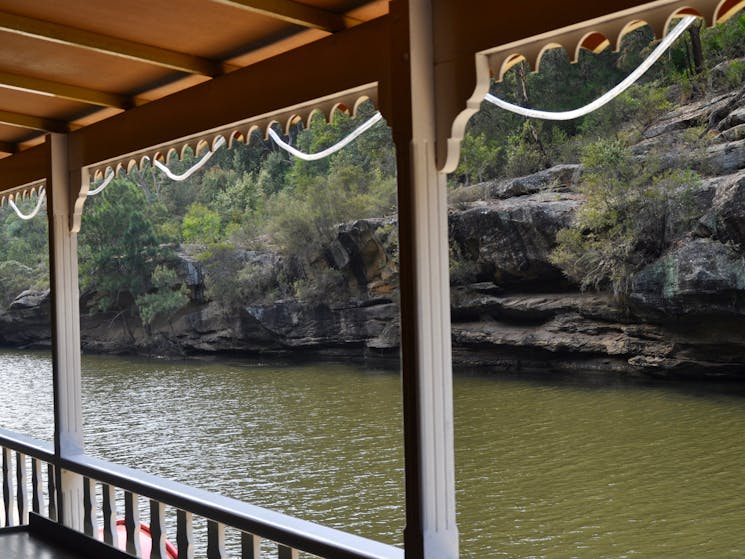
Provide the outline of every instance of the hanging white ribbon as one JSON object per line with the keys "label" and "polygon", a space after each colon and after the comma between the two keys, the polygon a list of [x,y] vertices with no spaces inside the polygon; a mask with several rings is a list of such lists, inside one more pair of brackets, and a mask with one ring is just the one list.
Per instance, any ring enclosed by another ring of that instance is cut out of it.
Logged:
{"label": "hanging white ribbon", "polygon": [[217,149],[221,148],[225,143],[225,139],[221,136],[215,144],[214,149],[206,153],[198,162],[181,174],[175,174],[164,164],[157,160],[153,160],[154,165],[171,179],[180,182],[187,179],[209,161]]}
{"label": "hanging white ribbon", "polygon": [[586,105],[577,109],[566,111],[547,111],[525,108],[505,101],[489,93],[486,94],[485,99],[503,109],[528,117],[550,120],[569,120],[581,117],[603,106],[624,91],[640,78],[660,57],[697,17],[693,16],[686,16],[681,21],[663,40],[654,50],[647,59],[621,82],[613,88],[597,99]]}
{"label": "hanging white ribbon", "polygon": [[35,207],[30,214],[23,214],[17,206],[12,199],[7,199],[10,206],[15,212],[20,219],[24,220],[28,220],[32,219],[37,215],[41,208],[43,202],[45,198],[45,191],[43,187],[39,189],[37,203]]}
{"label": "hanging white ribbon", "polygon": [[98,194],[102,192],[112,181],[116,173],[112,170],[111,173],[104,179],[100,185],[93,190],[90,190],[87,194],[87,196],[93,196]]}
{"label": "hanging white ribbon", "polygon": [[373,116],[347,136],[335,144],[317,153],[310,154],[300,151],[284,141],[272,128],[267,129],[270,137],[282,148],[291,154],[305,161],[313,161],[322,159],[338,151],[350,143],[382,119],[382,113],[376,112]]}

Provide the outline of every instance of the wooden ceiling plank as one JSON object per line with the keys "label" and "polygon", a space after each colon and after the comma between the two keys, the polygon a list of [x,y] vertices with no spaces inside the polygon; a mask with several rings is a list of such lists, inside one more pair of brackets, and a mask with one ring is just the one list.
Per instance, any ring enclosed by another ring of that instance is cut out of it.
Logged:
{"label": "wooden ceiling plank", "polygon": [[0,29],[5,31],[76,47],[151,64],[187,73],[215,76],[223,74],[227,69],[221,62],[206,59],[148,45],[67,26],[0,11]]}
{"label": "wooden ceiling plank", "polygon": [[51,132],[67,133],[71,131],[71,126],[67,123],[63,121],[30,115],[0,110],[0,123],[18,127]]}
{"label": "wooden ceiling plank", "polygon": [[308,28],[317,29],[331,33],[337,32],[361,23],[361,21],[336,13],[316,8],[290,0],[212,0],[219,3],[232,6]]}
{"label": "wooden ceiling plank", "polygon": [[0,72],[0,85],[33,93],[53,96],[69,100],[98,106],[125,109],[135,106],[135,100],[127,96],[99,91],[88,88],[70,85],[43,79],[4,72]]}

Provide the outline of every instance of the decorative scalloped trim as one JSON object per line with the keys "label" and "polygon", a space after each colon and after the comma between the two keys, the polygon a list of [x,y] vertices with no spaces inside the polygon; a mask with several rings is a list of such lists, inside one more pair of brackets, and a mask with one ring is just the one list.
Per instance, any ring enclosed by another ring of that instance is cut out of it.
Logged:
{"label": "decorative scalloped trim", "polygon": [[34,193],[37,197],[40,192],[45,186],[45,181],[36,181],[38,182],[31,183],[3,193],[0,197],[0,208],[3,208],[7,202],[12,201],[16,203],[24,201],[30,198]]}
{"label": "decorative scalloped trim", "polygon": [[357,116],[360,106],[368,100],[377,106],[377,84],[368,84],[366,86],[310,102],[305,105],[292,108],[268,115],[263,115],[223,128],[206,132],[200,135],[180,140],[94,166],[89,167],[91,181],[98,182],[113,172],[117,175],[135,168],[142,170],[145,163],[154,160],[167,164],[174,159],[181,161],[188,150],[197,156],[214,149],[222,137],[230,148],[237,142],[249,144],[258,136],[264,140],[269,138],[268,129],[274,125],[279,125],[286,134],[293,125],[301,122],[307,127],[312,119],[320,116],[330,123],[341,113]]}
{"label": "decorative scalloped trim", "polygon": [[480,108],[482,100],[488,91],[491,79],[501,80],[507,70],[522,61],[526,61],[532,69],[537,70],[544,53],[551,48],[563,48],[575,63],[582,48],[597,52],[612,45],[617,51],[624,36],[643,25],[650,25],[656,38],[662,38],[667,32],[673,19],[687,15],[694,15],[702,18],[710,26],[727,20],[745,7],[745,0],[721,0],[713,10],[709,0],[682,0],[678,1],[652,3],[648,9],[633,8],[596,20],[592,20],[484,51],[475,54],[476,82],[473,93],[466,101],[466,105],[454,119],[447,139],[447,151],[440,165],[440,172],[453,173],[460,159],[460,147],[469,120]]}

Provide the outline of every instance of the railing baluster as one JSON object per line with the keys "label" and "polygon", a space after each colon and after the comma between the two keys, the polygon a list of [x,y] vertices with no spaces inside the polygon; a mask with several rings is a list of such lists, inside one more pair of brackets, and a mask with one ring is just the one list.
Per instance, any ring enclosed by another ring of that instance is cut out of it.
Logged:
{"label": "railing baluster", "polygon": [[193,517],[193,513],[179,509],[177,512],[177,532],[176,536],[177,542],[177,547],[179,559],[194,559]]}
{"label": "railing baluster", "polygon": [[[0,528],[5,527],[6,525],[6,518],[5,509],[4,505],[0,505]],[[3,502],[4,500],[5,490],[4,477],[2,474],[2,464],[0,464],[0,474],[3,478],[0,482],[0,490],[2,490],[3,498]],[[0,445],[0,454],[4,455],[5,448]],[[2,459],[0,456],[0,462]]]}
{"label": "railing baluster", "polygon": [[5,526],[13,526],[13,487],[11,479],[11,473],[12,469],[11,462],[11,450],[8,448],[3,448],[2,451],[3,456],[2,465],[2,475],[3,479],[2,483],[3,489],[3,501],[5,517]]}
{"label": "railing baluster", "polygon": [[241,532],[241,559],[260,559],[260,550],[261,538],[252,534],[244,532]]}
{"label": "railing baluster", "polygon": [[126,539],[126,551],[129,553],[138,557],[140,556],[140,525],[139,498],[137,494],[125,490],[125,515]]}
{"label": "railing baluster", "polygon": [[95,508],[95,480],[84,476],[83,481],[83,506],[84,512],[83,529],[85,534],[90,537],[96,537],[94,526]]}
{"label": "railing baluster", "polygon": [[225,546],[225,526],[222,524],[208,519],[207,526],[208,539],[207,544],[207,559],[227,559],[224,544]]}
{"label": "railing baluster", "polygon": [[111,546],[118,547],[118,535],[116,525],[117,518],[115,495],[115,487],[108,484],[102,484],[102,489],[103,501],[102,505],[103,521],[103,541]]}
{"label": "railing baluster", "polygon": [[56,475],[54,465],[48,462],[47,467],[47,472],[48,476],[47,479],[48,501],[48,515],[49,519],[56,522],[57,520],[57,504],[56,481]]}
{"label": "railing baluster", "polygon": [[32,487],[32,511],[37,514],[41,514],[41,512],[44,507],[43,487],[42,462],[36,458],[32,458],[31,461]]}
{"label": "railing baluster", "polygon": [[165,544],[166,537],[164,532],[165,522],[165,504],[154,500],[150,500],[150,532],[152,540],[150,559],[167,559]]}
{"label": "railing baluster", "polygon": [[278,559],[298,559],[299,555],[298,550],[278,543]]}
{"label": "railing baluster", "polygon": [[[11,526],[15,529],[19,522],[25,523],[33,512],[49,513],[49,520],[55,522],[62,517],[63,492],[59,489],[60,475],[70,472],[78,477],[78,505],[74,510],[76,530],[101,539],[109,546],[123,549],[133,558],[143,553],[140,543],[146,525],[140,523],[140,512],[145,500],[149,503],[152,547],[142,559],[166,559],[173,548],[166,538],[166,507],[172,507],[176,514],[175,538],[180,559],[195,559],[194,515],[199,514],[206,522],[206,542],[199,532],[201,559],[227,559],[226,536],[240,535],[240,548],[230,557],[244,559],[261,559],[262,554],[280,559],[299,559],[300,551],[293,546],[298,546],[319,557],[377,557],[381,559],[404,559],[403,550],[252,506],[210,495],[175,482],[148,475],[85,455],[76,456],[68,460],[61,459],[51,451],[52,445],[14,434],[0,428],[0,491],[0,527]],[[117,522],[117,510],[123,502],[123,518]],[[258,535],[265,532],[272,539],[266,542]],[[98,526],[102,517],[103,529]],[[244,532],[240,527],[254,532]]]}
{"label": "railing baluster", "polygon": [[28,524],[28,486],[26,460],[26,456],[20,452],[16,452],[16,493],[18,520],[19,524],[24,525]]}

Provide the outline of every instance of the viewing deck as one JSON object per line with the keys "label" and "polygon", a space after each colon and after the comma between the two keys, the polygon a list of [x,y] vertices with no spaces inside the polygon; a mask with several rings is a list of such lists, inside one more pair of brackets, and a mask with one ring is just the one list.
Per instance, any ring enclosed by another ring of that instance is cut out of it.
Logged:
{"label": "viewing deck", "polygon": [[[646,22],[660,39],[674,17],[698,16],[710,26],[733,16],[745,6],[745,0],[608,0],[604,2],[405,0],[311,0],[276,2],[237,0],[179,3],[179,10],[164,2],[40,0],[8,3],[0,12],[0,31],[3,35],[3,70],[0,74],[0,205],[46,196],[54,407],[54,445],[0,429],[2,472],[0,516],[0,559],[116,556],[119,519],[126,524],[126,557],[139,556],[141,506],[154,545],[149,559],[167,559],[166,538],[177,546],[179,559],[225,559],[227,540],[233,558],[422,559],[458,559],[459,545],[456,506],[449,271],[448,174],[457,170],[467,122],[478,110],[492,82],[520,60],[537,69],[542,53],[560,45],[576,60],[583,49],[598,52]],[[406,528],[403,533],[404,550],[90,457],[84,452],[78,245],[85,203],[97,179],[156,163],[165,165],[172,154],[212,152],[220,143],[249,142],[254,135],[266,138],[271,126],[284,126],[285,133],[319,113],[330,120],[337,109],[348,112],[370,99],[392,128],[398,198],[399,316]]]}

